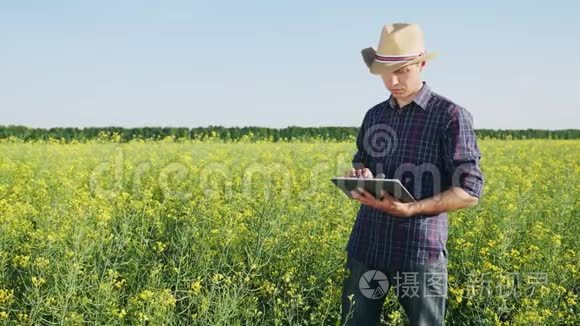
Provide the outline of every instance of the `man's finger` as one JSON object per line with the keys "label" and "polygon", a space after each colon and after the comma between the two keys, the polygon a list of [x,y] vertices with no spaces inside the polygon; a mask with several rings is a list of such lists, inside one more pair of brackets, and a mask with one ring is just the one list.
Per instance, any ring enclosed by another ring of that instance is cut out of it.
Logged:
{"label": "man's finger", "polygon": [[360,190],[361,194],[361,197],[367,200],[376,200],[375,196],[371,193],[364,189],[362,189]]}
{"label": "man's finger", "polygon": [[363,172],[363,177],[366,178],[372,178],[372,172],[368,169],[364,169]]}
{"label": "man's finger", "polygon": [[396,202],[401,202],[396,198],[394,197],[390,194],[386,192],[385,193],[383,197],[383,199],[385,199],[389,201]]}

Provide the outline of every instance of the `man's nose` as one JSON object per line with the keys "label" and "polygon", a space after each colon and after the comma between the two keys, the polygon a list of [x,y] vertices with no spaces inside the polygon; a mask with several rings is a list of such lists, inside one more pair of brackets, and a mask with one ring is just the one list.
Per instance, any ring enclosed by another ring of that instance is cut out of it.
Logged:
{"label": "man's nose", "polygon": [[392,74],[389,78],[391,85],[394,86],[398,84],[398,77],[394,74]]}

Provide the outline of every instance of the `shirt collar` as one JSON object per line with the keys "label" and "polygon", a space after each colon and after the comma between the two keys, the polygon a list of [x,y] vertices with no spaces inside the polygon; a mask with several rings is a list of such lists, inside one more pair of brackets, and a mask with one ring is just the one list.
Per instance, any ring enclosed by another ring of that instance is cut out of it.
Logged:
{"label": "shirt collar", "polygon": [[[432,92],[430,88],[428,86],[426,82],[423,82],[423,85],[419,91],[416,95],[413,101],[416,104],[421,108],[425,110],[429,109],[428,108],[428,104],[432,96]],[[398,105],[394,97],[391,95],[388,100],[389,103],[391,107],[397,109]]]}

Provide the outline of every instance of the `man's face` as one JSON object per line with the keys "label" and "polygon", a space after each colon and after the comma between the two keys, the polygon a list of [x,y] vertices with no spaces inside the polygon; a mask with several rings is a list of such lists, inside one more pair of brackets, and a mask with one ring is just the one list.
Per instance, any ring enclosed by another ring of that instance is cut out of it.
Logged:
{"label": "man's face", "polygon": [[385,86],[396,99],[403,99],[408,97],[419,88],[422,82],[421,77],[421,72],[425,64],[424,62],[401,68],[391,73],[380,74]]}

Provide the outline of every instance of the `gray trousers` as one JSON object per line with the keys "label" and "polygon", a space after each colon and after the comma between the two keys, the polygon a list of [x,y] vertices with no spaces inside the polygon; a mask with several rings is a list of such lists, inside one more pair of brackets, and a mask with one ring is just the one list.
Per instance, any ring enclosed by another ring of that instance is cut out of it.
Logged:
{"label": "gray trousers", "polygon": [[349,256],[346,263],[347,275],[344,280],[342,295],[342,310],[341,325],[379,325],[383,305],[388,292],[392,287],[410,322],[410,325],[443,325],[444,321],[447,292],[447,251],[442,251],[439,258],[435,263],[426,265],[409,263],[404,263],[397,267],[390,267],[378,269],[367,266]]}

